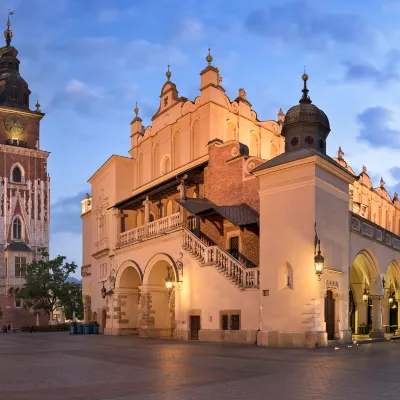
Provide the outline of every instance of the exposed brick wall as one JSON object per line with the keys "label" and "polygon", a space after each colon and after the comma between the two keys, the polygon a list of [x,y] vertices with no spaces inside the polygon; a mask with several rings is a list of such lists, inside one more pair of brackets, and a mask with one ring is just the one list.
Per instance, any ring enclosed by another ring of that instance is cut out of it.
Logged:
{"label": "exposed brick wall", "polygon": [[200,220],[200,229],[201,233],[205,235],[215,243],[221,247],[225,249],[225,239],[223,221],[223,217],[215,217],[211,219],[213,220],[202,218]]}
{"label": "exposed brick wall", "polygon": [[256,233],[244,228],[241,232],[241,241],[242,249],[241,253],[248,259],[255,264],[259,266],[259,238]]}
{"label": "exposed brick wall", "polygon": [[[226,162],[232,158],[232,150],[239,145],[236,141],[222,146],[219,144],[211,144],[209,147],[209,163],[205,170],[204,196],[213,202],[218,205],[235,205],[245,203],[259,212],[259,198],[258,194],[259,186],[259,182],[257,178],[252,178],[245,172],[245,157],[239,157],[234,161]],[[258,160],[255,165],[262,164]],[[251,179],[244,179],[246,177]]]}

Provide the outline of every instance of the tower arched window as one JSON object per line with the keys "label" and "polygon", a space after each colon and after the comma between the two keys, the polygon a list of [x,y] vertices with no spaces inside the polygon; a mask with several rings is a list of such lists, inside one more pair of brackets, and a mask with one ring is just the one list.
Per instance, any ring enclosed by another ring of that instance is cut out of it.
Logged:
{"label": "tower arched window", "polygon": [[19,217],[16,217],[13,222],[13,224],[12,229],[13,227],[12,235],[12,239],[15,240],[21,240],[22,238],[22,225],[21,221]]}
{"label": "tower arched window", "polygon": [[18,183],[22,182],[22,174],[21,169],[17,166],[15,166],[12,172],[12,181],[14,182],[18,182]]}

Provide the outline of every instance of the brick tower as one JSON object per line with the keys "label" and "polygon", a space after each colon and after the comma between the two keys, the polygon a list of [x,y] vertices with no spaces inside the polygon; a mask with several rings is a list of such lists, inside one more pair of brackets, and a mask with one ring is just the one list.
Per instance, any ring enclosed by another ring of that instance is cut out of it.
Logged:
{"label": "brick tower", "polygon": [[7,27],[4,33],[6,45],[0,48],[0,306],[3,312],[3,317],[0,321],[0,325],[17,328],[24,324],[36,324],[40,316],[25,307],[22,302],[11,295],[12,289],[21,288],[25,281],[26,266],[37,256],[41,248],[49,249],[50,187],[50,179],[47,173],[47,158],[50,153],[40,150],[39,139],[40,122],[44,115],[40,110],[38,102],[35,111],[31,111],[29,107],[30,92],[28,85],[19,72],[20,62],[17,57],[19,52],[11,45],[13,34],[10,28],[10,18],[8,18]]}

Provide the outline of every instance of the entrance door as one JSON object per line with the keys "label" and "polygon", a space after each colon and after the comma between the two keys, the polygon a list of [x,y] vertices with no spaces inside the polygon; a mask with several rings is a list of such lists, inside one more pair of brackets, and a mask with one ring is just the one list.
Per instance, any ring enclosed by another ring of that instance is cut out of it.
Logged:
{"label": "entrance door", "polygon": [[235,236],[230,238],[230,251],[231,255],[237,259],[239,258],[239,237],[237,236]]}
{"label": "entrance door", "polygon": [[190,339],[194,340],[198,340],[199,339],[199,335],[198,335],[200,328],[200,316],[190,316]]}
{"label": "entrance door", "polygon": [[325,315],[326,329],[328,337],[328,340],[334,340],[335,338],[335,300],[333,297],[333,292],[330,290],[328,290],[326,295],[325,302]]}

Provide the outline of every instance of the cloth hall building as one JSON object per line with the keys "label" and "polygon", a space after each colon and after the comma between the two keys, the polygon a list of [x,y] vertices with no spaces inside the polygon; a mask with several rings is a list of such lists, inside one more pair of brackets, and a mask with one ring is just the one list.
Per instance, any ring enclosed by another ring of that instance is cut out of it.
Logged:
{"label": "cloth hall building", "polygon": [[260,121],[242,88],[233,102],[226,96],[219,69],[212,65],[211,54],[206,57],[208,64],[200,73],[200,94],[192,101],[179,95],[168,68],[166,81],[161,90],[159,107],[148,127],[143,127],[137,105],[131,125],[129,157],[113,155],[90,177],[91,193],[82,202],[83,239],[83,262],[82,271],[85,320],[98,320],[105,334],[250,343],[278,347],[307,347],[326,346],[331,341],[350,342],[352,333],[381,337],[388,332],[397,330],[400,275],[400,202],[396,193],[391,198],[382,179],[379,187],[374,187],[365,167],[358,176],[346,162],[342,149],[333,159],[325,153],[330,127],[327,115],[312,103],[307,88],[308,75],[304,74],[301,100],[285,113],[280,109],[276,120]]}

